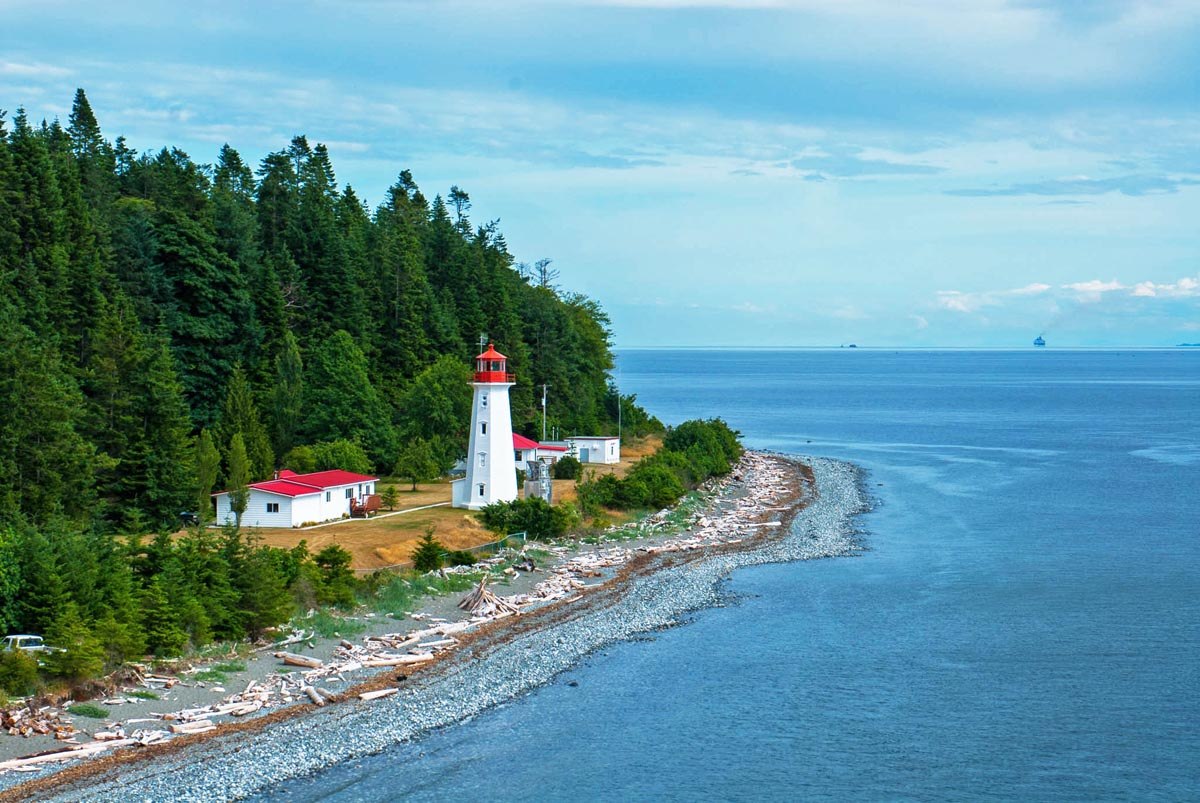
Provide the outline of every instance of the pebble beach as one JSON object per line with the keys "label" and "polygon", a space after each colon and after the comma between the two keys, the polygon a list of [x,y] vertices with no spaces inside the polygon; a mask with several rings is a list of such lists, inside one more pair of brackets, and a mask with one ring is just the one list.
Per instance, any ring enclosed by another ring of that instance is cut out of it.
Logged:
{"label": "pebble beach", "polygon": [[[413,673],[388,696],[366,702],[352,700],[274,722],[252,733],[214,733],[205,739],[137,761],[98,766],[82,776],[35,791],[38,800],[224,800],[252,798],[284,780],[316,772],[335,763],[378,752],[434,729],[454,724],[542,685],[606,644],[676,624],[685,613],[721,602],[720,581],[741,566],[851,555],[860,549],[853,518],[868,506],[857,467],[828,459],[807,459],[813,478],[799,510],[785,511],[783,526],[764,527],[753,538],[719,538],[707,545],[693,537],[628,551],[638,555],[638,565],[578,600],[570,598],[531,626],[503,628],[463,645],[432,671]],[[755,454],[743,470],[746,486],[754,490],[756,473],[778,478],[781,471],[797,475],[803,466],[780,456]],[[779,517],[771,494],[760,494],[761,518]],[[719,528],[721,518],[715,515],[700,532]],[[21,788],[8,790],[19,799]]]}

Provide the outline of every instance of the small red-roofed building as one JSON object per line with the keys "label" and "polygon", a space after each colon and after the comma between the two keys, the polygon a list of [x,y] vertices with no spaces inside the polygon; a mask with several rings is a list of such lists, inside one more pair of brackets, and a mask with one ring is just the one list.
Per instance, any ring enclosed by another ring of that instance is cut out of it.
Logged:
{"label": "small red-roofed building", "polygon": [[540,443],[514,432],[513,437],[515,468],[522,471],[527,471],[527,462],[539,460],[548,464],[552,464],[567,453],[567,447]]}
{"label": "small red-roofed building", "polygon": [[[258,527],[298,527],[309,524],[341,519],[349,516],[352,500],[364,506],[368,496],[375,493],[378,478],[341,470],[330,470],[299,474],[289,470],[281,470],[273,479],[249,484],[249,500],[241,521],[243,526]],[[231,508],[229,490],[213,494],[216,504],[216,523],[221,524],[234,522],[235,516]]]}

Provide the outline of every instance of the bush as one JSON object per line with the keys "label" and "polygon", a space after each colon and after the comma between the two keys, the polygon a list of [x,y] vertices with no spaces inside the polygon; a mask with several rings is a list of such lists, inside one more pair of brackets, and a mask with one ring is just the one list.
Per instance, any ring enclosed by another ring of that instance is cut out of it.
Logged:
{"label": "bush", "polygon": [[68,706],[67,711],[72,715],[98,719],[108,719],[109,711],[103,707],[94,704],[84,703],[79,703]]}
{"label": "bush", "polygon": [[585,512],[595,516],[604,508],[633,509],[650,507],[664,508],[674,504],[688,491],[713,476],[728,473],[743,451],[736,432],[718,418],[705,421],[696,420],[685,422],[667,433],[660,452],[639,460],[622,480],[611,474],[581,482],[578,487],[579,500]]}
{"label": "bush", "polygon": [[452,566],[468,566],[473,565],[477,562],[477,558],[473,553],[463,550],[456,550],[448,553],[446,557],[448,563]]}
{"label": "bush", "polygon": [[412,555],[415,570],[421,574],[442,568],[444,547],[433,537],[434,529],[429,526]]}
{"label": "bush", "polygon": [[576,458],[567,454],[554,463],[553,468],[553,478],[557,480],[578,480],[582,473],[582,463]]}
{"label": "bush", "polygon": [[316,471],[316,454],[311,446],[302,445],[294,447],[283,456],[280,466],[300,474],[309,473]]}
{"label": "bush", "polygon": [[0,688],[10,694],[18,696],[26,696],[34,693],[38,685],[38,666],[36,658],[28,652],[20,650],[5,650],[0,653]]}
{"label": "bush", "polygon": [[373,470],[372,462],[361,445],[357,441],[343,440],[336,440],[294,447],[285,454],[281,461],[282,467],[300,473],[308,473],[321,470],[340,469],[362,474],[371,474]]}
{"label": "bush", "polygon": [[485,526],[494,531],[505,535],[523,531],[533,538],[555,538],[560,536],[577,523],[577,516],[573,509],[563,505],[552,506],[541,498],[533,498],[501,502],[486,506],[481,512]]}
{"label": "bush", "polygon": [[371,474],[373,470],[373,464],[362,446],[357,441],[343,440],[317,443],[312,446],[316,464],[316,470],[340,469],[361,474]]}
{"label": "bush", "polygon": [[356,601],[355,595],[356,579],[350,567],[352,556],[348,551],[334,543],[324,548],[313,557],[313,561],[320,570],[320,584],[317,590],[317,598],[320,602],[341,607],[352,607]]}

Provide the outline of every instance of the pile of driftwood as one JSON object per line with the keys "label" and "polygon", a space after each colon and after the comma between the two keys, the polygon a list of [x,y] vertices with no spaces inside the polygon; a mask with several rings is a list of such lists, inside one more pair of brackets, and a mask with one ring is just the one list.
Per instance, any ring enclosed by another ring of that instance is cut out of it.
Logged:
{"label": "pile of driftwood", "polygon": [[10,735],[28,738],[39,735],[53,735],[56,739],[63,741],[73,738],[77,732],[72,722],[64,718],[61,710],[50,706],[35,708],[27,705],[0,711],[0,728]]}
{"label": "pile of driftwood", "polygon": [[478,616],[490,616],[503,613],[514,614],[519,613],[518,607],[490,591],[487,587],[487,579],[485,575],[480,581],[478,586],[458,603],[459,608]]}

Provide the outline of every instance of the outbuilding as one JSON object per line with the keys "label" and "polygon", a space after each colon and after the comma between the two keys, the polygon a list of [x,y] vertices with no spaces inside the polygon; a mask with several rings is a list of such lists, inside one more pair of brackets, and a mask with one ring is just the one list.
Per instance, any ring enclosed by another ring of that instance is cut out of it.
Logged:
{"label": "outbuilding", "polygon": [[573,455],[582,463],[615,464],[620,461],[620,439],[615,436],[573,436],[565,439]]}
{"label": "outbuilding", "polygon": [[538,460],[552,465],[568,453],[568,446],[540,443],[514,432],[513,437],[515,467],[522,471],[527,471],[527,462]]}
{"label": "outbuilding", "polygon": [[[295,527],[344,518],[350,515],[352,502],[364,507],[368,497],[375,493],[378,478],[341,470],[330,470],[301,474],[288,470],[282,470],[273,479],[250,484],[248,502],[241,520],[242,525],[254,527]],[[231,507],[229,490],[213,494],[216,501],[216,520],[218,524],[231,523],[236,519]]]}

